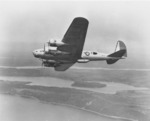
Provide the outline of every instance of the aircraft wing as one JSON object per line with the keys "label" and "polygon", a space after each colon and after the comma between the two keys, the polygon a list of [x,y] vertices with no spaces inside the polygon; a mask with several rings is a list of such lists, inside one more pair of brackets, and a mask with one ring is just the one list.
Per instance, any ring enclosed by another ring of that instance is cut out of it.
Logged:
{"label": "aircraft wing", "polygon": [[65,63],[67,64],[62,64],[55,67],[55,70],[58,71],[65,71],[66,70],[74,64],[75,63]]}
{"label": "aircraft wing", "polygon": [[58,49],[60,51],[69,53],[70,54],[63,55],[62,58],[63,61],[66,60],[68,61],[68,63],[62,64],[56,67],[55,68],[56,71],[64,71],[66,70],[75,63],[76,63],[76,62],[80,57],[81,59],[81,56],[84,44],[87,31],[88,25],[89,23],[87,19],[80,17],[78,17],[74,19],[71,24],[64,36],[62,40],[65,44],[66,45],[58,46],[57,50]]}
{"label": "aircraft wing", "polygon": [[65,34],[62,40],[62,42],[66,43],[67,44],[58,47],[57,49],[61,51],[70,53],[66,58],[65,56],[65,60],[67,60],[71,62],[76,62],[80,57],[81,59],[81,56],[84,44],[87,31],[88,26],[88,22],[89,23],[87,19],[80,17],[78,17],[74,19],[71,24],[69,28]]}

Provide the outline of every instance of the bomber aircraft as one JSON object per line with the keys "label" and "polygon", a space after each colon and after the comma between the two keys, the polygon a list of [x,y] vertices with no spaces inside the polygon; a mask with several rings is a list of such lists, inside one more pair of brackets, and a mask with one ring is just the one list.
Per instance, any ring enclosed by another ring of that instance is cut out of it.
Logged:
{"label": "bomber aircraft", "polygon": [[48,42],[48,46],[46,48],[44,44],[44,48],[35,50],[33,52],[34,57],[38,58],[42,60],[42,65],[46,66],[47,67],[54,67],[56,71],[64,71],[68,69],[70,67],[77,62],[80,63],[86,63],[90,61],[100,61],[104,60],[108,63],[106,64],[112,64],[119,60],[120,59],[125,59],[127,56],[127,50],[125,45],[121,40],[117,41],[116,47],[114,52],[110,54],[106,54],[98,52],[92,51],[83,51],[83,48],[86,36],[88,25],[89,24],[88,20],[82,17],[78,17],[74,19],[71,24],[61,41],[58,41],[54,39],[52,39]]}

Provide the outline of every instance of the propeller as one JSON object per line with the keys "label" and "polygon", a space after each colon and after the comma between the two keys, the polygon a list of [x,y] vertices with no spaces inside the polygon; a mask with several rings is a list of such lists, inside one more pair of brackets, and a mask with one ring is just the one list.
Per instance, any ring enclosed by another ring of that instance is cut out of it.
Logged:
{"label": "propeller", "polygon": [[44,60],[42,59],[40,59],[42,62],[41,66],[45,65],[44,64]]}
{"label": "propeller", "polygon": [[42,65],[41,65],[43,68],[44,63],[42,58]]}
{"label": "propeller", "polygon": [[44,54],[45,52],[45,43],[44,45]]}
{"label": "propeller", "polygon": [[48,46],[50,46],[50,40],[46,43],[48,43]]}

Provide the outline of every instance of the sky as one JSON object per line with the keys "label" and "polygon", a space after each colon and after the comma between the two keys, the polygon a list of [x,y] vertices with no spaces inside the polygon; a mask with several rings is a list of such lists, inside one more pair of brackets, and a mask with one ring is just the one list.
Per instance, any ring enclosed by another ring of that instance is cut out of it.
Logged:
{"label": "sky", "polygon": [[128,55],[127,59],[119,61],[116,64],[109,66],[104,62],[92,62],[85,65],[88,66],[118,68],[150,68],[150,46],[149,48],[150,42],[150,17],[149,13],[150,9],[150,2],[146,1],[106,1],[41,1],[28,1],[4,2],[0,1],[0,17],[1,15],[0,24],[0,66],[40,66],[41,62],[32,56],[32,51],[39,48],[43,48],[45,42],[52,38],[61,40],[73,19],[76,17],[86,17],[89,21],[89,25],[85,43],[84,50],[91,50],[98,51],[106,53],[111,53],[114,51],[117,40],[121,40],[124,41],[127,47]]}

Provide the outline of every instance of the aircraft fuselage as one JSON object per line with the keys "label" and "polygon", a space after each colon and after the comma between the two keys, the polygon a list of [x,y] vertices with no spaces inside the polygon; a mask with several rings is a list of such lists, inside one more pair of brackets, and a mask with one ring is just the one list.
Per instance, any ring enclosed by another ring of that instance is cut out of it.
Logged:
{"label": "aircraft fuselage", "polygon": [[[108,54],[92,51],[83,51],[80,59],[77,60],[78,63],[86,63],[90,61],[99,61],[111,59],[115,59],[117,58],[108,57]],[[33,54],[36,58],[48,60],[56,60],[54,61],[61,60],[65,60],[65,58],[68,58],[69,54],[51,54],[47,53],[49,54],[44,53],[44,50],[43,49],[40,49],[33,51]],[[119,59],[121,59],[120,57]]]}

